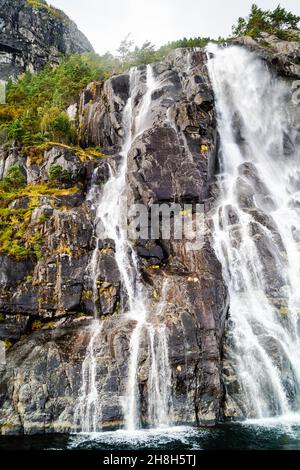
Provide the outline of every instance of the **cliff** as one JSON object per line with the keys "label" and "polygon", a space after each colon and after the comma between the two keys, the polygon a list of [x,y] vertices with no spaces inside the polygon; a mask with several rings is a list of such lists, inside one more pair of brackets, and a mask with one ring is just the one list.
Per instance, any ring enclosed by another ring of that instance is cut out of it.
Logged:
{"label": "cliff", "polygon": [[94,50],[85,36],[80,32],[75,24],[61,11],[50,6],[43,0],[0,0],[0,79],[5,80],[12,78],[16,78],[21,73],[27,71],[36,72],[42,69],[45,64],[57,64],[62,56],[66,54],[89,52]]}
{"label": "cliff", "polygon": [[[124,425],[122,401],[128,379],[132,337],[137,321],[123,315],[128,305],[128,293],[116,260],[116,243],[109,237],[100,243],[96,209],[90,198],[90,185],[96,185],[101,195],[111,173],[119,172],[125,133],[124,114],[129,99],[132,104],[132,128],[141,115],[142,99],[147,93],[148,67],[143,66],[104,81],[90,84],[80,96],[78,125],[82,149],[48,143],[36,154],[30,154],[11,142],[0,149],[0,179],[4,178],[12,167],[18,166],[25,180],[25,186],[15,192],[8,190],[1,199],[0,306],[0,339],[4,340],[7,348],[7,362],[0,375],[0,432],[4,434],[54,432],[68,432],[76,427],[74,411],[82,394],[82,368],[91,339],[91,322],[96,308],[103,324],[93,347],[96,364],[96,386],[101,398],[101,426],[107,427]],[[164,239],[161,235],[154,240],[139,238],[132,244],[153,322],[154,334],[162,327],[168,332],[168,368],[171,384],[173,422],[212,426],[224,418],[240,417],[237,379],[227,359],[229,296],[212,241],[212,216],[220,190],[216,180],[219,146],[214,95],[207,68],[208,56],[204,50],[176,49],[163,62],[152,65],[153,78],[158,85],[151,94],[147,109],[148,125],[130,142],[126,172],[126,197],[129,205],[142,203],[148,210],[156,203],[202,204],[205,211],[202,244],[193,250],[188,240]],[[48,60],[55,62],[61,53],[91,49],[69,20],[55,17],[47,8],[37,7],[35,34],[44,20],[49,22],[45,43],[34,52],[28,45],[31,7],[18,1],[19,22],[9,21],[9,28],[16,28],[18,41],[4,43],[10,64],[5,72],[10,75],[27,66],[37,70]],[[152,354],[149,329],[145,327],[141,333],[136,376],[140,413],[143,424],[152,424],[150,407]],[[284,76],[298,77],[299,48],[275,51],[261,43],[243,38],[238,42],[258,51],[274,74],[281,74],[284,63]],[[90,277],[90,262],[96,248],[97,264],[95,278]],[[241,187],[241,201],[251,200],[246,188]],[[54,166],[60,171],[54,185],[50,173]],[[91,152],[89,146],[100,146],[102,153]],[[53,30],[60,31],[59,41],[53,37]],[[246,168],[244,177],[250,181],[252,176]],[[21,21],[25,29],[16,26]],[[192,216],[183,212],[182,218]]]}

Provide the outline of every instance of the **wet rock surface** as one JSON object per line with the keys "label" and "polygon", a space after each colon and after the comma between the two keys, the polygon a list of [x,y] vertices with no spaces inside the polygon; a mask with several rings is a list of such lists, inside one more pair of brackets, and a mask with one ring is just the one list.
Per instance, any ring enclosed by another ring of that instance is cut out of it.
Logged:
{"label": "wet rock surface", "polygon": [[286,41],[268,33],[260,33],[260,36],[255,39],[249,36],[245,36],[235,39],[233,43],[247,47],[250,50],[257,52],[259,56],[263,58],[279,76],[282,76],[287,78],[298,79],[300,76],[300,66],[299,62],[300,50],[299,40],[300,34],[298,30],[290,30],[290,33],[299,39],[297,40]]}
{"label": "wet rock surface", "polygon": [[[123,403],[128,375],[130,339],[136,323],[123,315],[128,301],[115,260],[115,246],[109,239],[99,244],[99,277],[96,281],[96,294],[88,274],[88,267],[96,242],[94,227],[95,210],[86,199],[94,168],[98,168],[97,177],[100,189],[119,166],[124,133],[122,117],[130,92],[130,72],[91,84],[82,93],[79,109],[81,144],[85,147],[97,144],[108,157],[84,162],[74,151],[53,146],[44,153],[42,164],[29,162],[28,157],[16,149],[4,149],[0,156],[0,178],[4,176],[8,168],[17,162],[26,174],[28,182],[46,181],[52,164],[58,164],[69,173],[76,190],[72,195],[42,196],[28,226],[40,219],[41,212],[47,215],[42,227],[43,246],[41,259],[19,260],[0,254],[0,339],[7,341],[7,365],[0,375],[0,432],[4,434],[56,432],[69,432],[74,426],[74,412],[81,392],[82,366],[91,336],[90,328],[95,302],[99,308],[103,325],[95,346],[97,369],[96,384],[101,406],[101,423],[104,428],[122,426],[124,422]],[[239,385],[232,366],[225,353],[231,338],[225,340],[225,333],[230,327],[228,318],[229,300],[220,265],[212,246],[210,212],[219,193],[213,179],[216,171],[217,138],[214,99],[206,67],[207,55],[201,50],[180,49],[171,53],[165,61],[153,66],[153,74],[158,84],[151,97],[150,120],[135,138],[128,154],[126,191],[128,204],[144,204],[148,212],[157,203],[203,204],[206,209],[202,240],[195,245],[185,238],[177,241],[173,235],[168,241],[160,235],[154,240],[139,238],[133,242],[142,279],[148,295],[147,305],[154,326],[164,326],[167,331],[172,394],[172,422],[212,426],[225,417],[231,418],[243,414],[238,404]],[[239,169],[240,183],[236,189],[241,206],[258,222],[253,225],[253,234],[267,265],[265,270],[272,273],[272,258],[259,225],[268,226],[276,238],[276,224],[255,208],[254,195],[269,205],[268,193],[250,162]],[[140,345],[137,371],[142,423],[148,424],[150,349],[149,332],[144,328]],[[139,79],[135,86],[133,111],[137,116],[146,85],[147,67],[140,67],[137,72]],[[237,246],[239,242],[237,215],[231,207],[226,208]],[[11,203],[16,207],[29,204],[28,199],[23,197]],[[193,208],[190,213],[182,213],[183,218],[195,217]],[[278,289],[274,279],[270,279],[270,288]]]}

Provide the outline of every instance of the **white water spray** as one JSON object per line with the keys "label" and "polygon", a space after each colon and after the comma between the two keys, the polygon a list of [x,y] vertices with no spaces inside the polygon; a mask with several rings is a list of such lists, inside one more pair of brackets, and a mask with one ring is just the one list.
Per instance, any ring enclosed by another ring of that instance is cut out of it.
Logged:
{"label": "white water spray", "polygon": [[216,98],[220,139],[220,167],[219,184],[221,191],[220,204],[214,216],[215,236],[215,249],[223,268],[223,273],[230,292],[231,346],[231,358],[234,364],[242,390],[245,416],[258,418],[286,414],[300,409],[300,352],[299,329],[300,297],[300,224],[299,209],[300,195],[298,191],[300,160],[294,146],[287,113],[287,101],[289,90],[278,78],[274,79],[265,64],[252,53],[238,47],[220,49],[215,46],[209,46],[208,51],[214,55],[207,63]]}
{"label": "white water spray", "polygon": [[96,345],[102,329],[102,323],[95,319],[91,326],[91,338],[87,350],[86,356],[82,365],[82,385],[80,391],[79,402],[76,408],[74,418],[74,425],[75,429],[80,428],[81,432],[87,433],[96,432],[101,428],[101,402],[97,388],[97,380],[96,382],[97,372]]}
{"label": "white water spray", "polygon": [[[130,76],[130,95],[123,112],[124,141],[121,153],[122,159],[120,166],[117,172],[111,176],[101,192],[97,184],[97,169],[95,172],[88,198],[96,212],[95,223],[96,246],[88,267],[88,273],[93,282],[93,288],[95,308],[95,318],[100,316],[96,305],[98,294],[98,287],[97,282],[99,275],[99,247],[101,240],[108,239],[113,240],[116,263],[119,269],[123,292],[126,292],[127,304],[123,313],[128,319],[134,321],[135,325],[131,336],[128,363],[128,377],[123,405],[126,430],[133,431],[141,426],[140,420],[138,380],[138,369],[140,345],[143,332],[148,332],[151,360],[150,374],[149,423],[155,425],[168,424],[166,399],[163,395],[169,392],[170,379],[162,386],[162,375],[168,366],[168,348],[166,331],[161,331],[157,342],[158,330],[152,326],[148,310],[148,300],[146,291],[140,279],[136,255],[127,237],[127,211],[126,188],[127,157],[134,140],[152,125],[151,112],[152,94],[157,85],[151,65],[146,70],[146,90],[136,113],[134,103],[138,90],[136,86],[141,72],[135,68],[131,69]],[[97,430],[97,422],[100,408],[99,395],[96,385],[97,364],[95,354],[95,343],[102,330],[98,320],[88,348],[82,371],[83,384],[81,391],[82,395],[77,414],[83,431],[90,432]],[[158,377],[153,376],[157,373]]]}
{"label": "white water spray", "polygon": [[157,427],[169,426],[172,421],[172,401],[171,378],[171,370],[169,358],[168,335],[166,325],[160,323],[162,314],[163,316],[167,303],[168,285],[168,281],[165,280],[162,287],[161,298],[155,318],[158,324],[148,324],[149,350],[149,357],[150,363],[148,385],[148,419],[149,423],[153,424]]}

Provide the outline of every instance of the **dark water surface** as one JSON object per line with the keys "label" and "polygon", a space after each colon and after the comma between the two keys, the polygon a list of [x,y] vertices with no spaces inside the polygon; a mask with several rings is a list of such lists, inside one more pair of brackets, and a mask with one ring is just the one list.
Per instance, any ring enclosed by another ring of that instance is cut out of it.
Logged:
{"label": "dark water surface", "polygon": [[94,434],[26,436],[18,437],[0,437],[0,450],[64,450],[68,449],[79,450],[83,449],[106,450],[132,450],[143,449],[176,450],[247,450],[251,449],[262,450],[300,450],[300,416],[284,418],[272,419],[261,421],[249,421],[241,423],[224,424],[212,429],[197,429],[190,427],[177,427],[149,430],[142,430],[130,433],[123,431],[106,432]]}

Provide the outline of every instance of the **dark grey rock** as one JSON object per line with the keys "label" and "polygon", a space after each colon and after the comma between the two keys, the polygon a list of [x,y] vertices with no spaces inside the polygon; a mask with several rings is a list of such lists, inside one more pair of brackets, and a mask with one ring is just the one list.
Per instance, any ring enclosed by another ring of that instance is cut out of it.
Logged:
{"label": "dark grey rock", "polygon": [[76,26],[62,11],[49,7],[44,0],[38,2],[41,4],[44,3],[45,7],[32,7],[27,0],[0,0],[0,80],[16,79],[22,73],[26,71],[35,72],[39,71],[47,64],[57,64],[65,54],[89,52],[93,51],[92,46],[83,34],[78,30]]}

